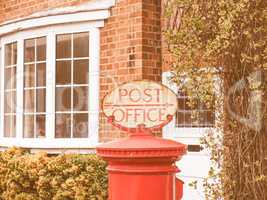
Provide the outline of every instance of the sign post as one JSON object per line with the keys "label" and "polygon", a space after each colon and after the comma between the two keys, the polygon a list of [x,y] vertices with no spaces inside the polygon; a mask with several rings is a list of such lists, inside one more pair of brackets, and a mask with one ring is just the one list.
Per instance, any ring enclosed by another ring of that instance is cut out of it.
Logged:
{"label": "sign post", "polygon": [[177,142],[160,138],[154,137],[151,131],[159,130],[164,126],[170,122],[177,109],[177,104],[176,95],[170,90],[164,86],[155,82],[142,80],[144,81],[135,81],[124,84],[115,89],[104,98],[102,108],[104,113],[108,119],[109,123],[121,130],[125,131],[130,137],[101,145],[97,147],[97,154],[108,162],[109,184],[109,200],[178,200],[182,198],[182,181],[178,180],[175,175],[179,170],[174,163],[186,153],[186,146]]}

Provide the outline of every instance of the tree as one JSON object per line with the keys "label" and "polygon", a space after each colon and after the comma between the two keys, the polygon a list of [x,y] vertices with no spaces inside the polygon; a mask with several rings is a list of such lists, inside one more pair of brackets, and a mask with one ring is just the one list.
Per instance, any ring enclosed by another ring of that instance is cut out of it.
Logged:
{"label": "tree", "polygon": [[[197,96],[208,104],[214,97],[212,90],[213,74],[216,73],[223,81],[223,117],[219,129],[223,131],[223,142],[221,147],[216,144],[216,136],[211,134],[204,139],[206,145],[211,148],[212,156],[217,166],[221,167],[221,155],[223,155],[222,169],[217,175],[212,169],[210,174],[213,181],[205,183],[207,199],[217,199],[244,200],[248,199],[259,200],[267,199],[266,189],[267,185],[267,113],[266,104],[267,94],[266,90],[267,86],[267,0],[165,0],[164,3],[167,26],[164,32],[170,51],[174,58],[173,69],[173,80],[190,95]],[[222,188],[215,180],[222,182]],[[189,81],[183,81],[186,76]]]}

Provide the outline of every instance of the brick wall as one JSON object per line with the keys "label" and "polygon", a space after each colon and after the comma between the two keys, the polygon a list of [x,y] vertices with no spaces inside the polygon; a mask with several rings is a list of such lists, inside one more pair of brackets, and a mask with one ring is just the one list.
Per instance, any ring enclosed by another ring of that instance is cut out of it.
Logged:
{"label": "brick wall", "polygon": [[[160,81],[161,79],[161,41],[160,18],[160,14],[161,10],[160,1],[154,0],[120,0],[115,7],[111,10],[112,15],[106,22],[104,27],[101,32],[101,98],[117,85],[131,80],[146,79]],[[102,141],[106,141],[116,138],[123,137],[125,134],[113,129],[110,125],[108,125],[105,118],[101,116],[102,121],[101,126],[100,137]]]}
{"label": "brick wall", "polygon": [[[105,25],[101,30],[101,58],[100,63],[101,73],[100,82],[101,91],[100,93],[101,99],[113,88],[118,84],[132,80],[145,79],[160,81],[161,79],[161,4],[159,0],[117,0],[116,6],[111,9],[111,17],[105,21]],[[27,16],[38,11],[43,11],[51,8],[75,5],[88,1],[89,0],[0,0],[0,18],[0,23],[11,20]],[[109,125],[101,113],[100,135],[101,141],[107,141],[116,138],[122,137],[126,134],[123,134]]]}
{"label": "brick wall", "polygon": [[3,14],[4,16],[3,7],[3,0],[0,0],[0,21],[2,21],[4,17]]}
{"label": "brick wall", "polygon": [[[142,2],[137,0],[135,1],[129,1],[119,1],[115,7],[111,9],[111,17],[105,22],[105,26],[101,31],[101,55],[100,53],[101,61],[101,76],[100,80],[101,90],[101,99],[118,84],[131,80],[142,79]],[[102,141],[107,141],[116,138],[122,137],[124,134],[116,130],[108,124],[102,113],[101,116],[100,137]]]}
{"label": "brick wall", "polygon": [[160,1],[154,0],[144,0],[143,3],[143,7],[142,11],[143,17],[143,24],[142,28],[143,34],[142,33],[143,49],[143,78],[146,79],[158,81],[162,80],[161,79],[161,6]]}

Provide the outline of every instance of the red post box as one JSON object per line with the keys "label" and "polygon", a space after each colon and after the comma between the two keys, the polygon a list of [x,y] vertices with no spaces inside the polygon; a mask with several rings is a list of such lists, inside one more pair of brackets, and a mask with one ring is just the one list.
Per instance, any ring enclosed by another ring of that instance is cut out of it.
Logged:
{"label": "red post box", "polygon": [[156,82],[141,80],[143,81],[135,81],[124,84],[116,88],[103,99],[103,110],[109,121],[112,125],[128,133],[129,137],[124,139],[104,144],[97,147],[97,153],[108,162],[109,184],[109,200],[178,200],[182,198],[183,191],[183,184],[181,180],[176,179],[176,173],[180,170],[176,167],[175,162],[180,159],[186,151],[186,146],[180,143],[173,141],[155,137],[151,134],[153,130],[159,130],[164,126],[170,122],[177,109],[177,97],[173,92],[164,86]]}
{"label": "red post box", "polygon": [[177,178],[176,179],[176,199],[178,200],[182,199],[183,195],[183,186],[184,182],[181,180]]}
{"label": "red post box", "polygon": [[[109,184],[109,200],[178,200],[182,198],[182,182],[176,180],[176,174],[180,170],[176,167],[175,162],[180,159],[186,153],[186,146],[180,143],[173,141],[155,137],[151,133],[149,129],[140,126],[135,130],[131,129],[130,135],[128,138],[104,144],[97,147],[97,154],[108,162]],[[116,124],[112,124],[125,131],[126,129]],[[172,120],[170,116],[168,120]]]}

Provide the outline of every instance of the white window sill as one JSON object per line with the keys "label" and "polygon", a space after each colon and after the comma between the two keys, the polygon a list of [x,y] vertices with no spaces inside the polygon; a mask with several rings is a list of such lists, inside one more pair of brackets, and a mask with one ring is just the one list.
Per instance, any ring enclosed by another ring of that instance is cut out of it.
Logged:
{"label": "white window sill", "polygon": [[97,144],[93,142],[88,138],[76,138],[70,138],[72,139],[66,138],[47,139],[45,138],[27,138],[22,139],[10,138],[1,138],[0,145],[0,146],[5,147],[10,147],[15,146],[23,148],[38,148],[53,149],[57,148],[62,149],[69,149],[73,148],[77,149],[90,148],[95,148]]}
{"label": "white window sill", "polygon": [[[27,149],[31,152],[29,153],[37,153],[44,152],[48,154],[94,154],[96,153],[96,149],[94,148],[82,148],[84,149],[76,148],[68,149],[50,148],[24,148],[22,149]],[[7,149],[11,147],[4,147],[0,146],[0,151],[4,151],[9,150]]]}
{"label": "white window sill", "polygon": [[42,138],[26,139],[6,138],[2,138],[0,142],[0,151],[5,150],[12,147],[17,147],[26,149],[30,149],[33,153],[42,151],[50,154],[67,153],[77,153],[82,154],[95,153],[95,150],[97,146],[102,143],[96,143],[92,142],[89,138],[79,139],[68,139],[64,138],[50,139]]}

